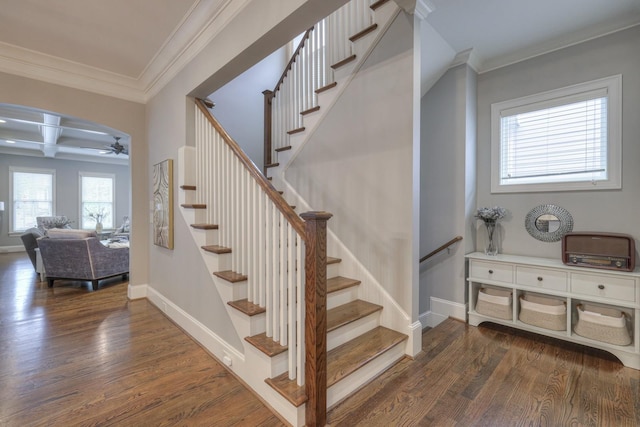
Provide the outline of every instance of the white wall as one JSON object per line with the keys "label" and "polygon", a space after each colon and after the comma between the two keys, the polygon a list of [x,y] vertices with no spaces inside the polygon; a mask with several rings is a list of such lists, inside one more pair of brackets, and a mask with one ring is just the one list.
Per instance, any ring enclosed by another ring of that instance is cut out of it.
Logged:
{"label": "white wall", "polygon": [[[562,242],[546,243],[536,240],[527,233],[524,226],[524,220],[528,211],[540,204],[556,204],[568,210],[573,215],[575,231],[594,231],[628,233],[635,237],[637,247],[640,234],[638,215],[640,208],[640,119],[640,25],[630,29],[570,47],[480,75],[478,81],[478,206],[503,206],[511,212],[511,216],[502,222],[500,252],[560,259]],[[622,129],[623,151],[623,190],[567,192],[552,192],[509,194],[490,194],[490,107],[494,103],[616,74],[623,74],[623,120]],[[478,238],[476,248],[482,251],[483,241]]]}
{"label": "white wall", "polygon": [[313,210],[324,210],[333,214],[328,226],[408,314],[412,315],[412,282],[417,272],[413,272],[412,259],[418,257],[413,248],[412,224],[414,220],[412,210],[414,185],[412,181],[413,119],[413,91],[418,89],[413,84],[413,17],[402,12],[392,24],[385,35],[313,134],[285,174],[286,179],[309,204]]}
{"label": "white wall", "polygon": [[5,200],[5,212],[0,235],[0,246],[18,246],[23,245],[19,235],[11,237],[7,235],[10,226],[9,203],[10,192],[9,183],[9,167],[19,167],[56,170],[55,183],[56,203],[53,210],[58,215],[64,215],[73,222],[72,228],[80,228],[79,213],[80,198],[79,193],[79,172],[90,172],[115,174],[115,209],[114,228],[119,226],[122,222],[122,217],[130,214],[130,191],[131,187],[128,166],[69,160],[17,155],[0,154],[0,200]]}
{"label": "white wall", "polygon": [[447,71],[427,93],[422,99],[421,118],[421,187],[420,254],[424,256],[458,235],[463,236],[463,241],[452,246],[449,251],[442,251],[420,265],[420,313],[430,311],[430,297],[463,304],[465,300],[465,246],[473,241],[468,225],[470,212],[475,206],[475,111],[476,73],[466,65],[460,65]]}
{"label": "white wall", "polygon": [[221,88],[213,93],[208,97],[216,104],[212,112],[214,116],[261,171],[264,167],[264,96],[262,92],[266,90],[273,90],[288,61],[286,46],[279,49]]}
{"label": "white wall", "polygon": [[[0,73],[0,103],[16,104],[55,112],[102,124],[118,130],[131,136],[130,147],[130,179],[132,194],[139,195],[147,194],[148,182],[147,143],[145,127],[145,107],[141,104],[60,86],[9,74]],[[132,197],[130,201],[132,229],[130,259],[130,284],[146,284],[148,280],[148,247],[149,243],[148,222],[149,199],[143,197]]]}

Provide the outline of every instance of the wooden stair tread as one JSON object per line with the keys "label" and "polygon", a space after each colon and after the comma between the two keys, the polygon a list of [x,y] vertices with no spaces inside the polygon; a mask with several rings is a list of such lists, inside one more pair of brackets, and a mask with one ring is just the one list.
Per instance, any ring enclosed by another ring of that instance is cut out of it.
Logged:
{"label": "wooden stair tread", "polygon": [[[332,350],[327,353],[327,387],[331,387],[339,381],[401,342],[407,339],[407,335],[380,326]],[[306,402],[307,398],[304,387],[297,386],[296,380],[289,380],[287,371],[276,377],[265,381],[291,403],[297,407]]]}
{"label": "wooden stair tread", "polygon": [[290,146],[285,146],[283,147],[277,148],[273,151],[279,152],[288,151],[286,150],[290,150],[293,148]]}
{"label": "wooden stair tread", "polygon": [[390,349],[408,338],[406,335],[381,326],[379,326],[348,342],[337,347],[327,353],[327,387],[330,387],[339,381],[374,359],[379,355]]}
{"label": "wooden stair tread", "polygon": [[382,310],[382,306],[361,300],[355,300],[331,309],[327,311],[327,332],[330,332],[341,327],[378,311]]}
{"label": "wooden stair tread", "polygon": [[208,252],[210,252],[218,254],[223,254],[230,253],[232,252],[231,248],[229,248],[217,245],[204,245],[206,246],[201,246],[202,249]]}
{"label": "wooden stair tread", "polygon": [[370,5],[370,8],[375,11],[377,9],[389,1],[390,0],[379,0],[374,3]]}
{"label": "wooden stair tread", "polygon": [[265,165],[265,168],[270,168],[279,166],[279,163],[273,163]]}
{"label": "wooden stair tread", "polygon": [[355,34],[348,39],[352,42],[354,42],[359,39],[374,31],[378,28],[378,25],[375,23],[370,26]]}
{"label": "wooden stair tread", "polygon": [[287,346],[283,346],[278,343],[271,338],[266,336],[266,333],[263,333],[249,337],[245,337],[245,340],[267,355],[267,356],[272,357],[282,353],[287,350]]}
{"label": "wooden stair tread", "polygon": [[247,276],[245,275],[240,274],[230,270],[224,270],[226,271],[213,272],[214,275],[232,283],[235,283],[247,280]]}
{"label": "wooden stair tread", "polygon": [[331,257],[327,256],[326,263],[328,265],[339,263],[341,263],[341,258]]}
{"label": "wooden stair tread", "polygon": [[218,229],[218,225],[214,224],[198,223],[194,224],[191,224],[191,227],[195,229],[208,230],[216,230]]}
{"label": "wooden stair tread", "polygon": [[303,116],[314,112],[320,110],[320,106],[318,105],[303,111],[299,114],[303,115]]}
{"label": "wooden stair tread", "polygon": [[359,285],[361,282],[358,280],[347,278],[341,276],[337,276],[327,280],[327,293],[335,292],[340,290]]}
{"label": "wooden stair tread", "polygon": [[303,132],[307,128],[303,127],[301,127],[299,128],[294,129],[287,131],[288,136],[289,135],[291,135]]}
{"label": "wooden stair tread", "polygon": [[180,205],[184,208],[199,209],[206,209],[206,204],[182,204]]}
{"label": "wooden stair tread", "polygon": [[266,312],[266,308],[260,306],[256,304],[251,303],[246,298],[241,300],[233,301],[229,301],[227,304],[235,308],[248,316],[252,316]]}
{"label": "wooden stair tread", "polygon": [[341,67],[356,59],[356,55],[354,54],[350,56],[332,65],[331,64],[331,68],[335,70],[336,69]]}
{"label": "wooden stair tread", "polygon": [[184,190],[196,190],[196,186],[194,185],[181,185],[180,188]]}
{"label": "wooden stair tread", "polygon": [[292,404],[297,407],[301,406],[303,404],[308,400],[304,386],[298,386],[296,380],[290,380],[287,372],[286,372],[274,378],[269,378],[264,381],[268,384]]}
{"label": "wooden stair tread", "polygon": [[337,82],[333,82],[331,83],[326,85],[322,87],[315,90],[315,93],[318,94],[331,89],[337,86]]}

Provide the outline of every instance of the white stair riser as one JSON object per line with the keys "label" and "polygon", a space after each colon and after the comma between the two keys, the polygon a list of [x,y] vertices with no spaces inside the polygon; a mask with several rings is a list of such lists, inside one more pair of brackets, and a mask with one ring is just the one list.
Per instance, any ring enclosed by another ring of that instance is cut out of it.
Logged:
{"label": "white stair riser", "polygon": [[266,317],[265,313],[258,314],[253,316],[248,316],[235,308],[228,305],[228,310],[231,319],[237,330],[238,336],[242,337],[253,336],[265,332],[266,328]]}
{"label": "white stair riser", "polygon": [[369,315],[347,324],[337,329],[332,331],[327,334],[327,351],[331,350],[373,329],[379,325],[380,311],[378,311]]}
{"label": "white stair riser", "polygon": [[327,406],[330,408],[338,403],[342,400],[379,375],[405,356],[404,351],[405,342],[401,342],[377,357],[353,373],[332,386],[327,391]]}
{"label": "white stair riser", "polygon": [[288,350],[275,356],[271,357],[267,355],[248,342],[245,341],[246,355],[251,358],[252,363],[260,364],[260,366],[265,366],[264,371],[262,368],[260,371],[265,373],[265,378],[274,378],[288,370]]}
{"label": "white stair riser", "polygon": [[355,300],[357,299],[357,290],[358,286],[354,286],[334,292],[329,293],[327,296],[327,309],[331,309]]}
{"label": "white stair riser", "polygon": [[225,280],[215,277],[214,281],[223,301],[227,302],[241,300],[247,298],[247,282],[245,281],[237,283],[231,283]]}

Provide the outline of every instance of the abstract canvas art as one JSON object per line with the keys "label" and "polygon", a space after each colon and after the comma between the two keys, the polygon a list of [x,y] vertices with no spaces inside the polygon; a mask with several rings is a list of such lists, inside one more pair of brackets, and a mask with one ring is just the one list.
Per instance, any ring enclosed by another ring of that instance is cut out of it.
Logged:
{"label": "abstract canvas art", "polygon": [[173,249],[173,159],[168,159],[153,166],[153,234],[154,244],[169,249]]}

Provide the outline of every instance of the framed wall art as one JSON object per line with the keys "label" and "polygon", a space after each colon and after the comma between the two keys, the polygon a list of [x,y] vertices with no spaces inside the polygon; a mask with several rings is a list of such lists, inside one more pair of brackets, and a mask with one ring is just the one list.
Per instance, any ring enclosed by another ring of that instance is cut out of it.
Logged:
{"label": "framed wall art", "polygon": [[155,245],[171,249],[173,249],[174,242],[173,235],[173,159],[168,159],[153,166],[153,240]]}

